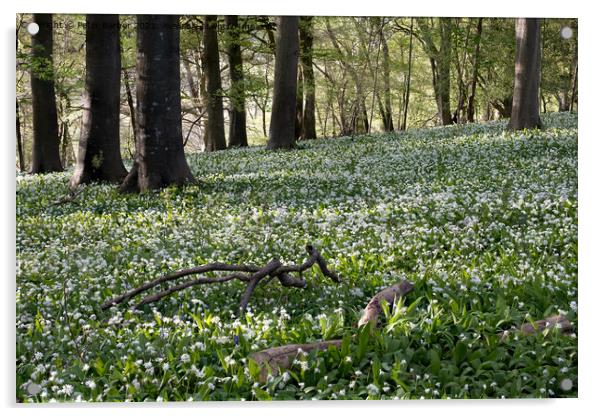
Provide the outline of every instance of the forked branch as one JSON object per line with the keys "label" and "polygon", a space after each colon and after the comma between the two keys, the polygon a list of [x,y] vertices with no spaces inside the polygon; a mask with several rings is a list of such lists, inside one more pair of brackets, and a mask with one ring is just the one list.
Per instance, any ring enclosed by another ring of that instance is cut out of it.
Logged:
{"label": "forked branch", "polygon": [[283,265],[279,260],[274,259],[262,267],[254,265],[236,265],[221,263],[212,263],[201,266],[181,270],[162,276],[107,301],[100,307],[104,310],[122,303],[152,288],[190,275],[224,271],[233,272],[227,275],[216,277],[203,277],[178,284],[143,298],[133,309],[156,302],[174,293],[196,285],[220,283],[224,283],[233,280],[238,280],[248,284],[241,298],[239,306],[241,313],[245,311],[255,288],[264,278],[268,277],[268,281],[276,277],[283,286],[305,288],[307,283],[301,276],[293,277],[289,273],[295,272],[299,274],[317,264],[323,274],[338,284],[341,281],[337,274],[328,268],[325,260],[312,245],[307,245],[306,250],[309,255],[308,259],[300,265]]}

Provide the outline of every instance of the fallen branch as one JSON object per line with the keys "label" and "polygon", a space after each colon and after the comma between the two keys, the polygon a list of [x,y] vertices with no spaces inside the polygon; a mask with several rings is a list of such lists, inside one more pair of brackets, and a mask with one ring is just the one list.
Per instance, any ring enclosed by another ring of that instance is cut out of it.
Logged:
{"label": "fallen branch", "polygon": [[[262,369],[259,379],[263,382],[267,381],[268,367],[271,371],[271,374],[277,374],[278,370],[288,369],[300,350],[307,352],[317,349],[324,350],[330,346],[334,346],[340,348],[342,340],[332,340],[330,341],[324,341],[308,344],[293,344],[277,347],[267,349],[253,353],[250,357],[257,362]],[[366,307],[363,314],[358,323],[358,327],[372,322],[376,323],[382,311],[382,304],[386,302],[391,305],[398,299],[403,296],[412,291],[415,286],[407,280],[403,280],[377,293],[369,302]]]}
{"label": "fallen branch", "polygon": [[368,324],[370,322],[376,323],[382,310],[382,305],[384,301],[391,305],[399,298],[404,296],[413,290],[414,286],[412,283],[406,280],[403,280],[398,283],[376,294],[369,302],[365,308],[363,314],[358,323],[358,327]]}
{"label": "fallen branch", "polygon": [[69,203],[73,203],[77,204],[79,203],[75,200],[77,196],[83,192],[84,188],[82,187],[78,189],[70,189],[67,195],[60,198],[59,199],[48,204],[48,207],[53,206]]}
{"label": "fallen branch", "polygon": [[238,280],[248,284],[242,296],[239,307],[241,314],[246,308],[253,291],[260,281],[267,277],[269,281],[276,276],[283,286],[305,288],[307,282],[301,277],[297,278],[290,275],[291,272],[302,272],[317,264],[324,275],[337,283],[341,281],[337,274],[328,268],[325,260],[312,245],[307,245],[306,250],[310,256],[303,264],[284,266],[279,260],[274,259],[264,266],[260,267],[253,265],[234,265],[222,263],[212,263],[205,265],[177,271],[160,277],[105,302],[100,307],[104,310],[127,301],[137,295],[161,284],[173,281],[189,275],[220,271],[229,271],[234,273],[224,276],[212,278],[203,277],[176,285],[146,297],[133,308],[136,309],[144,305],[156,302],[174,293],[196,285],[206,284],[223,283],[233,280]]}
{"label": "fallen branch", "polygon": [[[307,352],[318,349],[324,350],[331,346],[340,348],[342,340],[323,341],[307,344],[293,344],[267,349],[253,353],[249,356],[261,366],[261,373],[258,380],[263,383],[267,382],[268,371],[274,376],[280,371],[289,369],[300,350]],[[404,280],[379,292],[369,301],[358,323],[358,327],[377,321],[382,311],[382,303],[392,304],[399,298],[412,291],[414,286],[411,282]],[[556,315],[535,322],[536,327],[529,323],[522,325],[520,329],[503,331],[497,335],[504,339],[513,333],[521,332],[524,336],[538,333],[548,328],[557,328],[562,335],[572,332],[572,325],[564,315]]]}
{"label": "fallen branch", "polygon": [[261,373],[259,378],[262,383],[267,380],[269,366],[271,374],[276,374],[281,369],[288,369],[300,352],[308,353],[316,349],[325,350],[332,346],[340,348],[342,340],[333,340],[329,341],[323,341],[307,344],[291,344],[279,347],[275,347],[253,353],[249,356],[261,366]]}
{"label": "fallen branch", "polygon": [[531,335],[539,333],[547,329],[557,329],[562,334],[567,334],[572,332],[572,325],[568,319],[563,315],[554,315],[538,321],[534,322],[535,326],[530,323],[523,324],[519,329],[508,330],[498,333],[501,339],[507,339],[510,335],[518,333],[525,335]]}

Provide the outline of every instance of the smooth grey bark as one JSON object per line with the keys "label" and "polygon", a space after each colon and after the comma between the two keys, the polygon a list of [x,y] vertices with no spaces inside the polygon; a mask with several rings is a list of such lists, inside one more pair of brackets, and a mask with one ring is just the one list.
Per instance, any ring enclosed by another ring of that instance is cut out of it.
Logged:
{"label": "smooth grey bark", "polygon": [[207,102],[207,129],[208,139],[206,145],[205,151],[211,151],[222,150],[226,148],[224,125],[221,74],[219,64],[219,48],[217,36],[217,16],[205,16],[203,24],[204,57],[203,61],[206,80]]}
{"label": "smooth grey bark", "polygon": [[225,16],[226,29],[228,34],[228,59],[230,79],[230,87],[229,98],[230,102],[229,113],[230,118],[229,129],[229,140],[228,147],[244,147],[248,146],[246,127],[245,92],[243,64],[241,48],[241,38],[240,33],[241,29],[238,22],[238,16],[234,15]]}
{"label": "smooth grey bark", "polygon": [[127,69],[123,68],[122,70],[123,74],[124,84],[128,106],[130,113],[130,117],[134,140],[134,144],[136,141],[136,128],[135,107],[133,97],[129,80],[129,75]]}
{"label": "smooth grey bark", "polygon": [[296,103],[295,106],[295,139],[300,138],[303,119],[303,89],[304,85],[303,84],[302,71],[298,70],[297,81]]}
{"label": "smooth grey bark", "polygon": [[120,132],[119,128],[121,67],[119,15],[86,15],[86,70],[82,125],[76,164],[74,172],[70,180],[70,187],[74,188],[81,184],[97,181],[120,182],[127,174],[120,153]]}
{"label": "smooth grey bark", "polygon": [[438,64],[439,68],[438,73],[439,77],[438,82],[438,99],[441,124],[445,125],[451,124],[452,120],[450,106],[450,82],[451,78],[450,74],[451,52],[451,18],[440,18],[440,31],[441,41],[440,56],[438,60]]}
{"label": "smooth grey bark", "polygon": [[476,39],[475,50],[473,56],[472,68],[473,70],[471,79],[470,92],[468,99],[467,114],[467,118],[468,122],[475,122],[475,107],[474,105],[476,93],[476,89],[478,74],[479,57],[483,23],[483,18],[479,18],[477,25]]}
{"label": "smooth grey bark", "polygon": [[[342,136],[357,134],[368,133],[369,122],[365,105],[366,97],[363,86],[364,70],[360,75],[352,63],[354,59],[354,52],[348,47],[338,41],[335,33],[331,26],[329,18],[326,18],[326,24],[327,34],[340,59],[340,63],[343,68],[343,80],[348,72],[354,84],[355,96],[351,101],[352,103],[350,114],[348,115],[345,107],[346,101],[346,81],[343,85],[338,96],[338,101],[340,113],[341,131]],[[362,36],[361,31],[358,31],[358,36]],[[341,50],[341,44],[345,49],[345,51]],[[360,42],[360,46],[364,44],[364,42]]]}
{"label": "smooth grey bark", "polygon": [[151,190],[173,185],[182,185],[192,181],[193,177],[185,157],[182,136],[180,81],[180,50],[179,15],[137,15],[137,83],[136,87],[137,109],[137,135],[135,164],[121,186],[121,190],[126,192]]}
{"label": "smooth grey bark", "polygon": [[33,137],[31,173],[43,173],[59,171],[63,170],[60,157],[58,124],[54,82],[53,60],[52,56],[53,48],[53,14],[33,14],[33,21],[39,25],[39,32],[31,38],[32,58],[37,67],[31,71],[32,106],[33,118]]}
{"label": "smooth grey bark", "polygon": [[571,97],[569,111],[573,113],[574,105],[577,99],[577,94],[578,72],[578,44],[576,41],[573,55],[572,66]]}
{"label": "smooth grey bark", "polygon": [[16,131],[17,145],[19,165],[19,171],[23,172],[25,170],[25,166],[23,148],[23,142],[21,132],[21,125],[20,118],[19,103],[17,98],[16,101]]}
{"label": "smooth grey bark", "polygon": [[512,130],[518,130],[534,128],[543,128],[539,113],[539,93],[541,54],[540,42],[541,20],[537,18],[517,18],[515,26],[516,34],[516,46],[515,69],[514,88],[511,118],[508,128]]}
{"label": "smooth grey bark", "polygon": [[380,42],[382,46],[383,58],[383,75],[384,89],[383,93],[384,97],[383,122],[384,130],[389,132],[394,130],[394,125],[392,112],[391,95],[390,72],[390,57],[387,39],[384,34],[383,26],[381,25],[379,32]]}
{"label": "smooth grey bark", "polygon": [[297,70],[299,54],[299,36],[298,32],[299,22],[299,16],[283,16],[279,18],[278,31],[278,37],[276,43],[276,55],[272,109],[269,132],[268,149],[289,149],[295,147],[295,115],[297,84]]}
{"label": "smooth grey bark", "polygon": [[412,59],[413,45],[413,39],[414,35],[413,28],[414,19],[411,17],[410,28],[409,55],[408,58],[408,68],[406,78],[406,82],[404,94],[404,98],[403,121],[401,126],[401,130],[406,130],[407,126],[407,118],[409,103],[411,80]]}
{"label": "smooth grey bark", "polygon": [[313,69],[313,24],[311,16],[305,16],[300,18],[299,35],[300,33],[300,47],[301,53],[300,57],[303,80],[304,99],[302,124],[301,129],[301,139],[314,139],[317,137],[316,132],[316,120],[315,116],[316,110],[315,83],[315,79]]}
{"label": "smooth grey bark", "polygon": [[418,19],[417,21],[420,27],[422,41],[428,54],[432,72],[432,81],[437,104],[439,124],[446,125],[452,124],[452,119],[450,107],[450,83],[451,77],[450,73],[451,65],[451,18],[438,18],[439,23],[438,27],[440,40],[440,45],[437,49],[431,33],[432,28],[428,26],[424,19]]}

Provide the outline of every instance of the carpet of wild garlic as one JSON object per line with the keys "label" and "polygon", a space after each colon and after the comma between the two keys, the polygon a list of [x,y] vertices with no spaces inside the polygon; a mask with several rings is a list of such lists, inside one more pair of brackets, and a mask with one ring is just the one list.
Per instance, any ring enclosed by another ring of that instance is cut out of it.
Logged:
{"label": "carpet of wild garlic", "polygon": [[[89,185],[78,197],[79,204],[50,205],[65,194],[69,173],[17,177],[17,294],[16,396],[19,401],[163,401],[208,400],[572,397],[577,396],[577,338],[550,331],[547,336],[515,337],[501,342],[495,333],[561,311],[577,324],[577,115],[555,114],[545,116],[546,131],[507,133],[503,122],[418,130],[406,133],[365,136],[301,143],[299,151],[269,152],[259,147],[190,156],[189,161],[200,184],[143,195],[119,195],[113,185]],[[135,313],[122,306],[103,313],[99,307],[104,300],[165,272],[213,261],[263,264],[275,257],[297,264],[305,259],[304,245],[311,241],[345,281],[339,286],[322,276],[316,266],[306,273],[308,289],[283,288],[275,281],[256,289],[245,317],[234,317],[243,284],[239,282],[191,288]],[[250,352],[268,347],[340,337],[347,339],[342,349],[298,355],[290,371],[258,383],[258,366],[247,358]],[[417,288],[389,312],[373,335],[352,327],[371,295],[402,278],[414,281]]]}

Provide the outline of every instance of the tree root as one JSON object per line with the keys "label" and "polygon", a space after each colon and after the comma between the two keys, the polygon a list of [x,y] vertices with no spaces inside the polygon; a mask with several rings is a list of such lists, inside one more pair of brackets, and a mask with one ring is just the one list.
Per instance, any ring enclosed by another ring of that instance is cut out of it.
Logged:
{"label": "tree root", "polygon": [[190,275],[219,271],[228,271],[234,273],[214,278],[203,277],[176,285],[164,290],[145,297],[133,308],[136,309],[144,305],[156,302],[174,293],[196,285],[206,284],[223,283],[233,280],[238,280],[248,284],[240,300],[239,308],[241,315],[246,309],[253,291],[263,278],[268,277],[267,283],[276,276],[283,286],[305,288],[307,282],[300,276],[295,278],[289,274],[295,272],[300,274],[304,271],[317,264],[323,274],[335,282],[340,283],[340,279],[336,273],[328,268],[325,260],[312,245],[307,245],[306,250],[310,256],[303,264],[284,266],[279,260],[274,259],[264,266],[260,267],[253,265],[236,265],[221,263],[212,263],[188,269],[184,269],[160,277],[105,302],[100,307],[104,310],[127,301],[133,297],[156,286]]}

